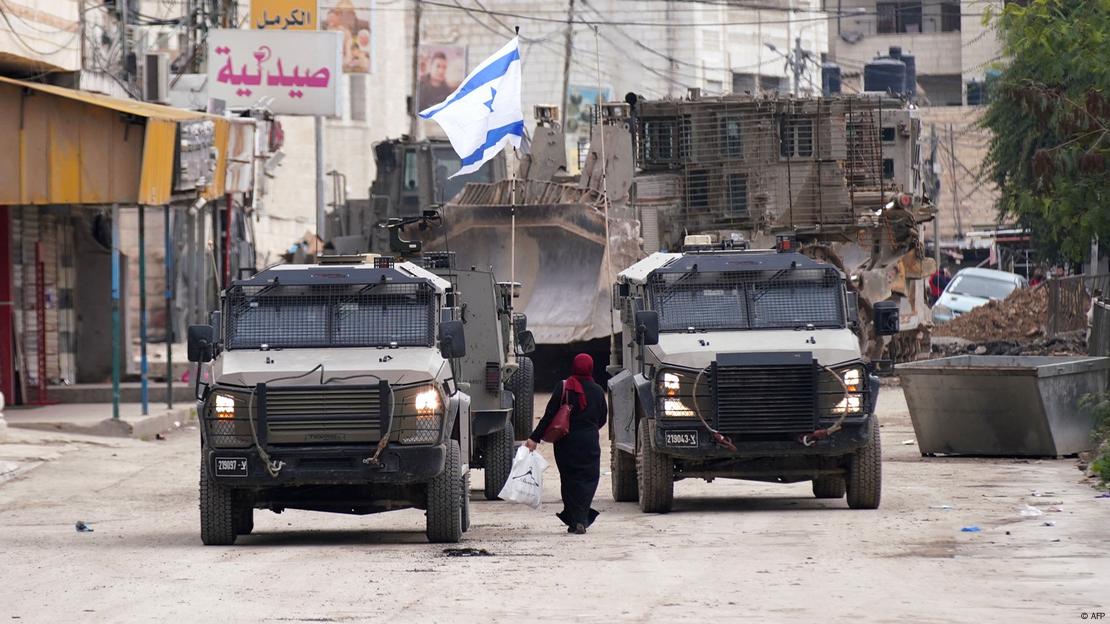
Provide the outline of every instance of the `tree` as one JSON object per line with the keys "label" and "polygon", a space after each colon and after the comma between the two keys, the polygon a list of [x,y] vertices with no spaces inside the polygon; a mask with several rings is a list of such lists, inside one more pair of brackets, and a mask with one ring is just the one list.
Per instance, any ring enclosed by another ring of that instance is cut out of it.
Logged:
{"label": "tree", "polygon": [[1093,237],[1110,242],[1110,120],[1110,0],[1031,0],[1024,6],[1010,2],[999,14],[984,17],[997,23],[1005,54],[1010,60],[992,88],[990,104],[982,123],[994,133],[985,164],[987,172],[1001,190],[999,217],[1012,217],[1031,230],[1036,245],[1046,258],[1079,261],[1085,257]]}

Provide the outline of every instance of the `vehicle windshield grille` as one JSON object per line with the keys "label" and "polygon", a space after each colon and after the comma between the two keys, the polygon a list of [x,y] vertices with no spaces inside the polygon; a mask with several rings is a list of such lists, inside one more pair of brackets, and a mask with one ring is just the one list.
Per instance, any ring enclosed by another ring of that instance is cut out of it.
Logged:
{"label": "vehicle windshield grille", "polygon": [[824,328],[844,327],[845,323],[843,286],[838,272],[833,269],[786,269],[778,271],[655,273],[649,280],[649,290],[653,309],[659,312],[661,330],[666,331],[796,328],[808,325]]}
{"label": "vehicle windshield grille", "polygon": [[280,348],[398,346],[432,346],[434,342],[434,292],[428,284],[353,284],[233,286],[226,296],[225,327],[226,344],[229,349]]}

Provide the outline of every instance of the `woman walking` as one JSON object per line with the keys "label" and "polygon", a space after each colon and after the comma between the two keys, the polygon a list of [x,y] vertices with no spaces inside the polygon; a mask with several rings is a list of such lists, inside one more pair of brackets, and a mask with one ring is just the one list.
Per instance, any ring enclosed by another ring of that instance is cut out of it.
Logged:
{"label": "woman walking", "polygon": [[593,358],[587,354],[578,354],[573,360],[572,375],[554,390],[543,417],[525,444],[534,451],[564,400],[571,406],[569,432],[554,444],[554,453],[561,480],[561,494],[564,510],[556,515],[568,526],[568,533],[583,534],[600,513],[591,507],[600,476],[600,456],[599,429],[605,425],[607,418],[607,408],[604,391],[593,379]]}

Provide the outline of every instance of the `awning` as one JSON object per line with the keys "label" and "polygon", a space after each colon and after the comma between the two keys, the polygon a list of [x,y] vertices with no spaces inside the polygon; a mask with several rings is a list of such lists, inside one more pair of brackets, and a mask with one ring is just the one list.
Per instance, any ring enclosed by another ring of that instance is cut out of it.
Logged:
{"label": "awning", "polygon": [[217,160],[212,182],[199,194],[209,200],[223,195],[229,122],[223,118],[182,109],[117,98],[51,85],[21,81],[0,76],[0,149],[10,157],[0,158],[0,204],[24,205],[41,204],[133,204],[160,205],[168,203],[173,195],[178,152],[178,128],[183,122],[212,121]]}

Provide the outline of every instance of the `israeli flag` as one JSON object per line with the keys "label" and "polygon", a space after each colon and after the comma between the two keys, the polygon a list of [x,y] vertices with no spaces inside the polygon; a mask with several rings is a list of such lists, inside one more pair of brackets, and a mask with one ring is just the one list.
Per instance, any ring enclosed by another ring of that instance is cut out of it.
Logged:
{"label": "israeli flag", "polygon": [[524,125],[521,107],[521,62],[517,38],[513,38],[510,42],[474,69],[463,82],[446,100],[419,113],[420,118],[436,121],[446,134],[461,161],[462,167],[452,177],[477,171],[486,161],[496,156],[508,143],[519,149],[524,132]]}

